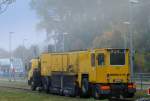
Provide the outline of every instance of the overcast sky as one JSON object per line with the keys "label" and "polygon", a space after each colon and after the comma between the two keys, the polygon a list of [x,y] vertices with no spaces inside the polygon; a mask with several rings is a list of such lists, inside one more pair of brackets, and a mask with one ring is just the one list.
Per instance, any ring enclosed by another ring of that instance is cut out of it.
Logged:
{"label": "overcast sky", "polygon": [[7,11],[0,15],[0,48],[2,48],[8,50],[9,50],[9,32],[14,32],[14,34],[12,36],[12,45],[13,49],[14,49],[20,45],[23,44],[23,39],[27,39],[25,43],[25,46],[28,47],[32,44],[40,44],[45,38],[45,33],[41,31],[42,32],[38,32],[36,29],[36,25],[38,22],[39,21],[38,18],[33,10],[31,10],[29,4],[30,0],[16,0],[16,2],[8,7]]}

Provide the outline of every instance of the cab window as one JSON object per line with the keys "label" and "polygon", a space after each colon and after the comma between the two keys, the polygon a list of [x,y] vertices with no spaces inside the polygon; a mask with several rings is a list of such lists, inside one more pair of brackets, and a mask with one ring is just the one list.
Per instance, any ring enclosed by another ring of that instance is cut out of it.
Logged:
{"label": "cab window", "polygon": [[95,54],[93,52],[91,55],[91,66],[94,67],[95,65]]}
{"label": "cab window", "polygon": [[102,53],[100,54],[98,54],[97,57],[98,65],[104,65],[104,61],[105,63],[104,58],[104,54]]}
{"label": "cab window", "polygon": [[111,52],[110,55],[110,65],[125,65],[125,52],[121,51],[117,51],[119,52]]}

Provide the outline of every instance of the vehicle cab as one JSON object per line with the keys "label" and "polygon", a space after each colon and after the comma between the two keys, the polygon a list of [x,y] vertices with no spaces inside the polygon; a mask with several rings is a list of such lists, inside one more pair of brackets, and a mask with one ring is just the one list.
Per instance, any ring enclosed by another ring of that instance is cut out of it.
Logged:
{"label": "vehicle cab", "polygon": [[130,97],[134,96],[135,91],[136,91],[134,83],[131,82],[130,77],[130,64],[129,59],[130,61],[129,49],[96,49],[95,51],[91,53],[91,67],[92,65],[91,74],[94,76],[91,76],[91,80],[96,83],[96,86],[97,90],[96,90],[99,95],[103,94],[104,95],[115,95],[120,94],[126,97]]}

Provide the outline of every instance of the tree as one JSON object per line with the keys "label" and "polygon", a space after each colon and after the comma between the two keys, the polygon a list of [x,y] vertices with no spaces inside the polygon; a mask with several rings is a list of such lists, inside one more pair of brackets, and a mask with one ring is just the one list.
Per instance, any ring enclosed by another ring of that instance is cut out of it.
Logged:
{"label": "tree", "polygon": [[0,14],[1,14],[7,10],[8,6],[14,2],[16,1],[14,0],[0,0]]}
{"label": "tree", "polygon": [[0,49],[0,58],[9,58],[9,52],[3,49]]}
{"label": "tree", "polygon": [[24,64],[28,63],[26,64],[28,64],[31,59],[36,58],[39,56],[39,49],[37,45],[32,45],[28,50],[26,47],[22,46],[17,47],[14,51],[13,54],[14,57],[17,58],[21,58],[22,59]]}
{"label": "tree", "polygon": [[[74,37],[71,39],[76,38],[80,38],[81,39],[83,44],[87,45],[83,48],[88,48],[92,47],[92,43],[96,36],[98,36],[103,33],[108,31],[113,26],[110,26],[118,21],[120,22],[120,19],[126,20],[127,18],[127,3],[129,3],[125,0],[111,0],[113,1],[107,0],[84,0],[80,1],[72,0],[61,0],[63,1],[57,0],[32,0],[31,5],[32,9],[34,9],[41,20],[38,26],[38,28],[43,28],[46,30],[47,34],[51,34],[52,30],[53,31],[57,34],[57,47],[62,47],[58,45],[61,45],[62,41],[62,34],[65,33],[71,34]],[[71,46],[74,44],[74,40],[70,40]],[[118,4],[121,9],[121,10],[117,8]],[[52,35],[51,38],[53,38]]]}

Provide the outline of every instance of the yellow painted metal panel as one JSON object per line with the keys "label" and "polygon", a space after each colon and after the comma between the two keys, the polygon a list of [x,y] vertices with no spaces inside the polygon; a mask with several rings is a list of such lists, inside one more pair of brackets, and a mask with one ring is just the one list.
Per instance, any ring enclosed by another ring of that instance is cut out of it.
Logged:
{"label": "yellow painted metal panel", "polygon": [[[110,50],[112,49],[93,49],[95,50],[82,51],[74,52],[56,53],[47,53],[43,54],[40,56],[41,66],[41,72],[42,76],[50,76],[52,71],[57,71],[59,72],[64,71],[70,73],[76,73],[78,76],[78,82],[80,86],[81,84],[82,74],[88,74],[89,78],[89,82],[94,83],[116,83],[118,79],[119,80],[124,83],[127,83],[129,80],[130,69],[129,60],[129,50],[126,50],[125,56],[126,55],[125,61],[125,65],[120,65],[116,66],[110,65]],[[104,64],[102,65],[98,65],[98,61],[97,57],[99,53],[104,54]],[[92,66],[91,59],[91,54],[93,54],[95,55],[95,59],[94,60],[95,66]]]}
{"label": "yellow painted metal panel", "polygon": [[51,74],[51,55],[49,54],[42,54],[40,58],[41,64],[41,74],[42,76],[46,76]]}
{"label": "yellow painted metal panel", "polygon": [[28,80],[30,80],[30,79],[33,75],[33,71],[34,69],[40,67],[38,66],[39,62],[39,59],[32,59],[30,62],[30,67],[31,65],[30,69],[28,73]]}

